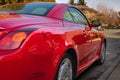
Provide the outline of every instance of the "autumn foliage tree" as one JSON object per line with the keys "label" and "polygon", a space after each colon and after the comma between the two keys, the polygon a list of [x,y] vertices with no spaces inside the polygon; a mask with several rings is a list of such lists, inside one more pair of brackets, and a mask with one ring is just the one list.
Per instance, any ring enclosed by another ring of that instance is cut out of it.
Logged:
{"label": "autumn foliage tree", "polygon": [[15,3],[19,3],[26,2],[39,1],[44,1],[49,2],[47,1],[51,2],[49,1],[54,2],[56,0],[0,0],[0,5],[8,4]]}
{"label": "autumn foliage tree", "polygon": [[100,18],[99,19],[105,24],[107,25],[105,26],[111,26],[111,25],[115,26],[119,25],[119,18],[118,13],[113,10],[112,8],[108,8],[105,4],[101,3],[97,5],[97,11],[101,14],[103,15],[98,17]]}
{"label": "autumn foliage tree", "polygon": [[2,5],[6,4],[5,0],[1,0],[0,3]]}

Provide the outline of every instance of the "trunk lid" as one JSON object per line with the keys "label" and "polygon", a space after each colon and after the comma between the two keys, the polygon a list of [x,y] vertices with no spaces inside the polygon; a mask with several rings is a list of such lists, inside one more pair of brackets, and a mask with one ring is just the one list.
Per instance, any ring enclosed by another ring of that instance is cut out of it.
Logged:
{"label": "trunk lid", "polygon": [[49,24],[57,24],[60,22],[55,19],[41,16],[27,15],[21,15],[15,14],[17,15],[12,15],[8,14],[10,15],[3,14],[1,15],[0,16],[0,26],[1,30],[7,29],[6,30],[17,28],[26,27],[30,25],[34,25]]}

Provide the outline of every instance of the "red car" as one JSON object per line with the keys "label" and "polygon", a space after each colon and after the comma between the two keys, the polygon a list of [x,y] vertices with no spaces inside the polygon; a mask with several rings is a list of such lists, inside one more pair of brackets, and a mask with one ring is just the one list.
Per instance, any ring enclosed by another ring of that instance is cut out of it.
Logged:
{"label": "red car", "polygon": [[101,64],[104,62],[105,58],[106,44],[106,40],[103,34],[95,30],[93,26],[97,26],[100,25],[93,21],[94,22],[90,25],[87,19],[83,13],[74,7],[66,4],[46,3],[42,3],[36,2],[34,3],[29,3],[25,5],[23,9],[20,10],[15,12],[16,13],[2,14],[0,16],[0,80],[73,80],[82,72],[92,64],[95,62]]}

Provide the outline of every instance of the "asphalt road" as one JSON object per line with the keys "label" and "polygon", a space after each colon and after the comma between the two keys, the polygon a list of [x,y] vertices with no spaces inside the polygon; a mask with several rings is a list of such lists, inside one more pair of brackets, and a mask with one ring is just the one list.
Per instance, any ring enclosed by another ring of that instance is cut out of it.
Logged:
{"label": "asphalt road", "polygon": [[105,63],[102,65],[98,65],[94,64],[82,73],[76,80],[97,80],[100,76],[100,74],[101,76],[103,72],[104,73],[111,65],[118,56],[119,54],[120,56],[120,30],[104,30],[106,31],[102,31],[100,32],[104,33],[107,39],[107,46],[106,59]]}

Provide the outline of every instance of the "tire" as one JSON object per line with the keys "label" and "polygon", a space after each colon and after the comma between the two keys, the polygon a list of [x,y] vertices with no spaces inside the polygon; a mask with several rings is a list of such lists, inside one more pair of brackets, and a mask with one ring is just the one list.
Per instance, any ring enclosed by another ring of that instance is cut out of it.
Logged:
{"label": "tire", "polygon": [[62,59],[59,65],[56,75],[55,80],[74,80],[75,76],[75,69],[76,71],[72,57],[68,54],[65,54]]}
{"label": "tire", "polygon": [[100,65],[104,63],[106,58],[106,47],[104,42],[102,45],[100,57],[96,62],[96,63]]}

